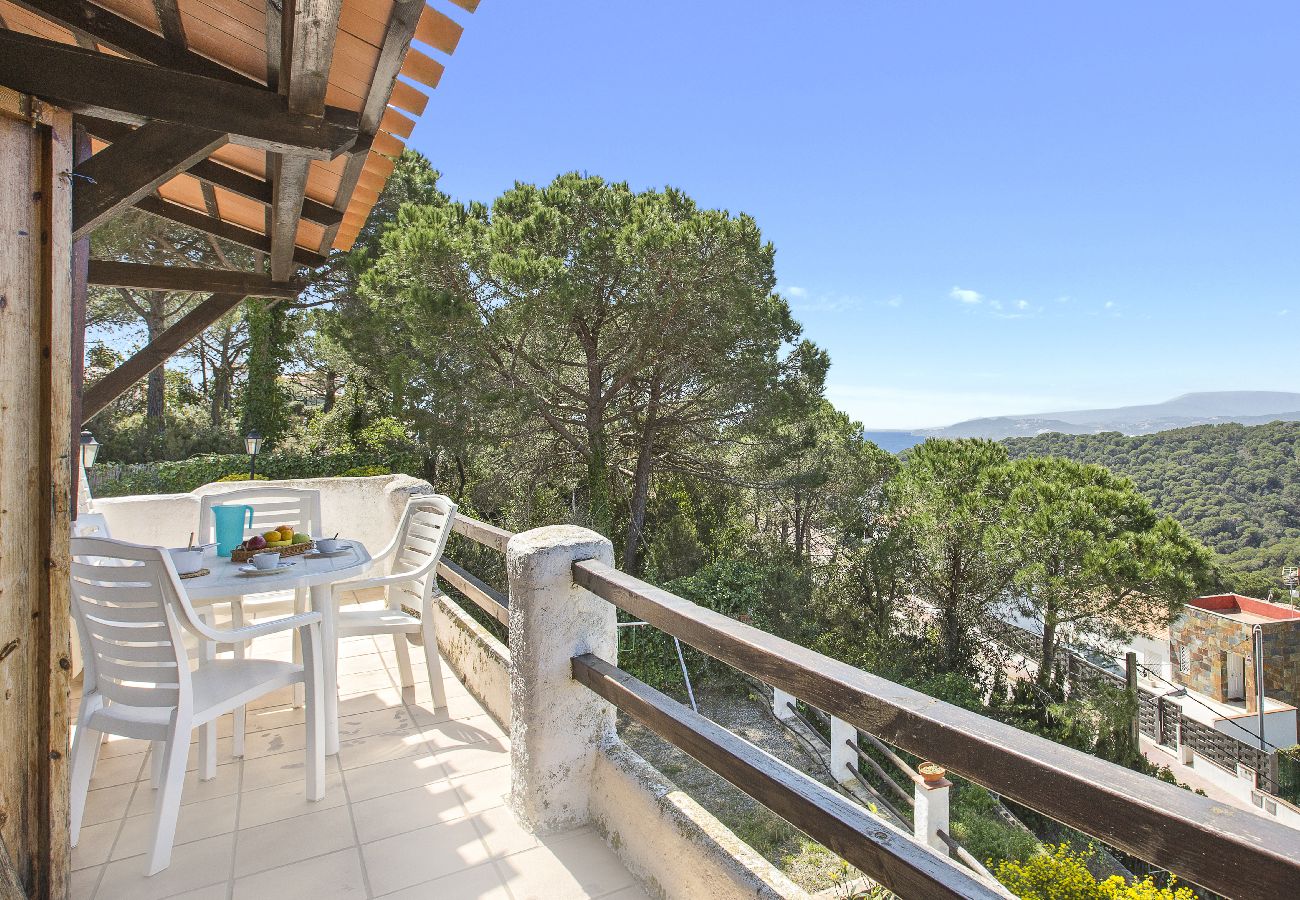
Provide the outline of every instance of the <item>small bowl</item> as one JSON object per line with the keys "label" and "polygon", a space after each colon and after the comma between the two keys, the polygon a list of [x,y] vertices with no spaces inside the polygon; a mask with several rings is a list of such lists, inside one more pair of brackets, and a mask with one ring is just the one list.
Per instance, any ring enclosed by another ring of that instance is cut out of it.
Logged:
{"label": "small bowl", "polygon": [[324,553],[332,553],[344,548],[345,541],[335,538],[316,538],[314,542],[317,552]]}
{"label": "small bowl", "polygon": [[918,767],[918,772],[927,784],[937,784],[945,779],[946,769],[942,766],[935,763],[926,761],[921,763]]}
{"label": "small bowl", "polygon": [[178,574],[182,575],[191,574],[203,568],[203,558],[204,548],[200,546],[191,548],[170,548],[169,552],[174,566]]}
{"label": "small bowl", "polygon": [[270,570],[275,568],[280,565],[281,554],[277,551],[268,551],[254,555],[250,560],[253,566],[259,570]]}

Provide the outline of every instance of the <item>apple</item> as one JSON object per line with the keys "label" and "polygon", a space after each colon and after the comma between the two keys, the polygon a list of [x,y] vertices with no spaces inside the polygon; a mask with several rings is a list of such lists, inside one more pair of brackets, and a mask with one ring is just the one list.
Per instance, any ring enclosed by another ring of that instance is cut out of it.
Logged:
{"label": "apple", "polygon": [[292,544],[296,545],[311,542],[311,536],[301,533],[294,533],[291,538]]}
{"label": "apple", "polygon": [[245,549],[254,551],[264,549],[268,542],[263,535],[255,535],[245,541]]}

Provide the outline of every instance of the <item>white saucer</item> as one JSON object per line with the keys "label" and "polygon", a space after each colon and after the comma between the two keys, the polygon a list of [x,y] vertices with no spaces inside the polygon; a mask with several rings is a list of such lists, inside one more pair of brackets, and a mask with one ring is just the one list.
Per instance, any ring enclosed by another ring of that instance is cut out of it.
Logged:
{"label": "white saucer", "polygon": [[313,550],[304,555],[308,559],[331,558],[347,554],[353,552],[353,547],[350,545],[328,552],[325,551]]}
{"label": "white saucer", "polygon": [[296,564],[293,560],[288,562],[282,562],[279,566],[269,569],[259,569],[252,565],[246,565],[239,568],[240,573],[247,575],[258,576],[275,574],[279,574],[289,570]]}

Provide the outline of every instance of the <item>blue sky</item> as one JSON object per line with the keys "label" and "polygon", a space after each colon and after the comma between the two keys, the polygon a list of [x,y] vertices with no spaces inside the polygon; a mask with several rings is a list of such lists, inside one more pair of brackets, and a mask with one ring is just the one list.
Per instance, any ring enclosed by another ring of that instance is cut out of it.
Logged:
{"label": "blue sky", "polygon": [[832,354],[829,396],[869,427],[917,427],[988,415],[1159,401],[1190,390],[1300,390],[1292,332],[1300,322],[1300,85],[1295,75],[1300,3],[1290,2],[1006,2],[841,2],[562,0],[484,0],[475,15],[456,15],[468,28],[411,142],[444,172],[443,188],[459,199],[490,200],[517,180],[543,182],[574,169],[648,188],[672,184],[704,204],[752,214],[776,247],[779,282],[809,336]]}

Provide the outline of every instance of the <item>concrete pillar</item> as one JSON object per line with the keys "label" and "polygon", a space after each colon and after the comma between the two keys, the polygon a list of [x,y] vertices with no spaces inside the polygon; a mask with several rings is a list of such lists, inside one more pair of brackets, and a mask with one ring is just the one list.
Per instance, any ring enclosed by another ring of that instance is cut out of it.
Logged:
{"label": "concrete pillar", "polygon": [[797,705],[797,700],[793,695],[774,687],[773,690],[773,711],[776,717],[781,720],[789,720],[794,718],[794,714],[790,707]]}
{"label": "concrete pillar", "polygon": [[914,836],[917,841],[926,843],[946,857],[948,853],[947,845],[936,835],[939,830],[950,834],[949,812],[950,789],[953,784],[944,777],[933,783],[917,782],[914,786]]}
{"label": "concrete pillar", "polygon": [[512,767],[511,807],[524,826],[538,833],[549,833],[578,827],[589,821],[589,795],[594,761],[603,746],[615,737],[614,708],[571,677],[571,657],[590,652],[612,663],[618,661],[615,607],[576,585],[572,578],[572,563],[592,559],[613,565],[611,541],[588,529],[558,524],[520,533],[511,538],[506,549],[510,603],[509,623]]}
{"label": "concrete pillar", "polygon": [[831,733],[830,740],[831,768],[835,778],[841,783],[855,779],[855,775],[858,771],[858,757],[850,744],[857,744],[858,734],[856,727],[847,722],[831,716]]}

